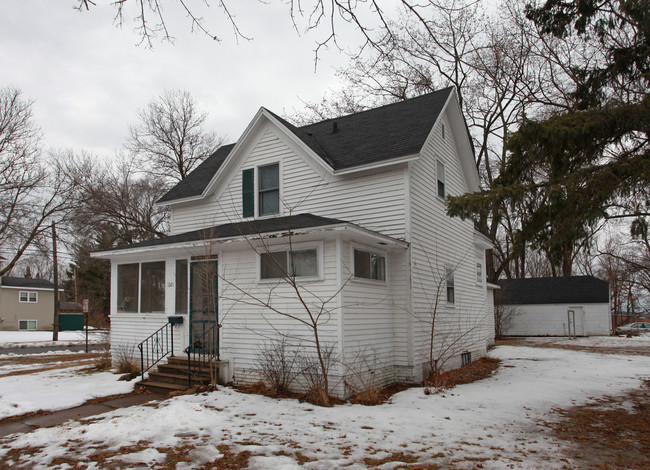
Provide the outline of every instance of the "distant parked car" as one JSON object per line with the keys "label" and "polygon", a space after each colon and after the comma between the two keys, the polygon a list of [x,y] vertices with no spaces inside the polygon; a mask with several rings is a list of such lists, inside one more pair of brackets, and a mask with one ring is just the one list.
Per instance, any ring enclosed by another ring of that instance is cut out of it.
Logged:
{"label": "distant parked car", "polygon": [[650,323],[642,322],[631,323],[623,326],[618,327],[618,330],[621,330],[623,332],[650,332]]}

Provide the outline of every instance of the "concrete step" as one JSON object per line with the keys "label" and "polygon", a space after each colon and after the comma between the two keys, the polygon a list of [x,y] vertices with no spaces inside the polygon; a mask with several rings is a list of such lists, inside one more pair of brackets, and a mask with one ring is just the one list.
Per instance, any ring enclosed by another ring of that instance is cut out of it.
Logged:
{"label": "concrete step", "polygon": [[[159,364],[157,367],[157,371],[162,373],[187,377],[187,365],[163,364]],[[192,374],[198,377],[210,379],[210,373],[209,369],[203,369],[197,374],[192,370]]]}
{"label": "concrete step", "polygon": [[183,385],[161,382],[148,381],[148,379],[138,384],[138,385],[143,387],[154,393],[158,393],[166,395],[173,392],[187,390],[187,385]]}
{"label": "concrete step", "polygon": [[[156,371],[151,371],[149,374],[148,380],[156,382],[160,382],[169,383],[187,386],[188,382],[188,378],[187,373],[179,374],[173,373],[173,374]],[[202,376],[194,377],[193,375],[192,380],[192,385],[204,385],[210,383],[210,378],[208,377],[206,378]]]}

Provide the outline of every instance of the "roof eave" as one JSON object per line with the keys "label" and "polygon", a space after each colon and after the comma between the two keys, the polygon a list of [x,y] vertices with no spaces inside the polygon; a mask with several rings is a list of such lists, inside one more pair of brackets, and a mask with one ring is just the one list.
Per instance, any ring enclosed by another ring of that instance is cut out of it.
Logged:
{"label": "roof eave", "polygon": [[407,163],[416,160],[420,158],[420,154],[418,153],[394,158],[389,160],[385,160],[368,164],[355,166],[349,168],[345,168],[340,170],[334,170],[333,174],[338,176],[339,175],[344,175],[356,173],[364,171],[376,169]]}
{"label": "roof eave", "polygon": [[348,222],[343,223],[290,230],[283,230],[261,233],[263,234],[239,235],[230,237],[211,239],[203,239],[199,240],[165,244],[127,249],[117,249],[91,253],[91,258],[106,259],[110,259],[118,257],[124,257],[132,255],[152,253],[182,249],[190,249],[205,246],[205,242],[213,242],[220,245],[236,242],[264,239],[278,239],[290,233],[294,236],[307,235],[322,232],[334,232],[347,231],[375,239],[387,247],[404,248],[408,248],[408,243],[404,241],[370,230]]}

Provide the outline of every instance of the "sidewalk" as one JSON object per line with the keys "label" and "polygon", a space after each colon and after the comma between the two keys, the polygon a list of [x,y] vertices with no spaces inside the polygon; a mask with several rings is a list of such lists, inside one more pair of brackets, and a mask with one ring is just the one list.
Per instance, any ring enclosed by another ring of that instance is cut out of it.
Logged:
{"label": "sidewalk", "polygon": [[64,423],[69,420],[77,420],[91,416],[97,415],[122,408],[139,405],[153,401],[165,399],[166,396],[153,393],[132,393],[125,396],[104,401],[100,398],[92,400],[94,403],[86,403],[73,408],[39,414],[25,417],[24,419],[18,419],[0,425],[0,438],[15,433],[25,433],[41,427],[47,427],[56,426]]}

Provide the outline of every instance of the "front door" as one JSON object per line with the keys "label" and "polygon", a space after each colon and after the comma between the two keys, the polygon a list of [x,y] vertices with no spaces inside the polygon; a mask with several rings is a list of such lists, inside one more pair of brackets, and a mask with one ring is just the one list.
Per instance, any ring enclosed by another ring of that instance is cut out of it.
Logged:
{"label": "front door", "polygon": [[209,349],[213,350],[218,347],[218,328],[211,328],[218,323],[217,280],[218,273],[217,268],[217,259],[191,261],[190,278],[190,348],[201,350]]}

